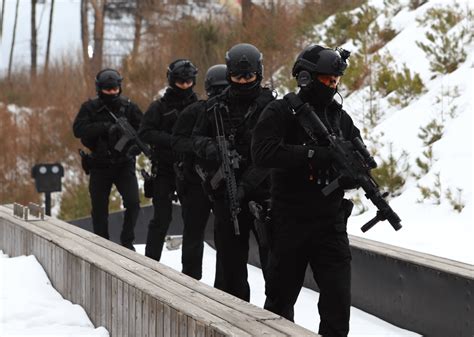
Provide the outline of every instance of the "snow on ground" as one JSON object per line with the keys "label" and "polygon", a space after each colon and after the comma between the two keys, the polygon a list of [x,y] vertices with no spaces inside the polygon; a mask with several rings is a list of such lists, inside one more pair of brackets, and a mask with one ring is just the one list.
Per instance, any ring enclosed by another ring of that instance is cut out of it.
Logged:
{"label": "snow on ground", "polygon": [[[80,337],[84,336],[93,337],[109,337],[107,329],[100,327],[95,329],[82,307],[64,299],[52,286],[46,274],[34,256],[9,258],[0,251],[0,336],[5,337],[21,336],[50,337]],[[353,337],[372,336],[419,336],[419,335],[396,327],[373,316],[355,308],[351,308],[351,330],[349,336]],[[298,299],[295,309],[295,319],[296,323],[312,331],[317,331],[319,323],[319,317],[317,311],[317,303],[319,294],[309,289],[303,288]],[[262,308],[265,300],[264,289],[264,280],[260,269],[249,265],[249,280],[251,287],[251,302]],[[206,244],[203,261],[203,277],[202,282],[212,286],[214,281],[215,265],[215,251]],[[171,251],[165,248],[162,255],[162,263],[180,271],[181,267],[181,249]],[[144,254],[144,245],[136,245],[138,253]]]}
{"label": "snow on ground", "polygon": [[82,307],[64,299],[52,286],[45,272],[34,256],[24,256],[9,258],[0,251],[0,336],[5,337],[15,336],[58,337],[62,336],[66,337],[108,337],[109,333],[104,327],[95,328]]}
{"label": "snow on ground", "polygon": [[[352,337],[375,336],[379,337],[386,336],[419,336],[418,334],[399,328],[376,317],[366,313],[352,306],[351,311],[350,331],[349,336]],[[312,331],[318,332],[319,321],[319,317],[317,309],[317,302],[320,294],[308,288],[303,288],[298,298],[295,308],[295,323],[296,323]],[[248,278],[251,290],[251,303],[262,308],[265,300],[264,281],[262,273],[260,269],[248,264]],[[205,243],[205,249],[203,259],[203,276],[201,281],[213,287],[215,270],[215,250]],[[181,271],[181,250],[169,250],[164,248],[160,262],[178,271]],[[145,245],[135,245],[138,252],[144,255]]]}
{"label": "snow on ground", "polygon": [[[366,233],[362,233],[359,228],[376,214],[374,207],[362,196],[363,204],[370,209],[361,215],[353,215],[349,221],[348,232],[351,234],[474,265],[474,228],[472,202],[473,173],[472,158],[473,148],[472,121],[474,89],[473,85],[474,73],[474,41],[463,44],[467,57],[457,70],[449,74],[437,75],[430,71],[429,62],[424,52],[416,45],[415,41],[425,41],[427,28],[416,22],[416,18],[424,18],[429,8],[451,5],[455,2],[432,0],[415,10],[403,9],[391,20],[392,26],[400,33],[380,50],[381,55],[388,52],[394,57],[394,67],[400,71],[403,65],[407,65],[412,73],[417,72],[423,80],[426,92],[413,100],[407,107],[393,106],[388,102],[388,97],[377,97],[376,103],[384,114],[380,123],[373,129],[369,131],[370,135],[382,135],[379,141],[386,146],[377,145],[377,149],[385,159],[391,143],[396,158],[405,150],[408,154],[407,162],[410,166],[401,195],[394,197],[389,203],[401,218],[403,228],[396,233],[387,222],[380,223]],[[415,179],[413,174],[421,173],[416,163],[416,158],[425,159],[422,153],[428,149],[419,137],[420,130],[433,120],[444,126],[443,137],[433,144],[433,162],[427,174],[423,174],[420,179]],[[368,86],[344,98],[344,105],[356,122],[356,126],[363,127],[361,113],[368,110]],[[434,190],[437,173],[441,184],[439,202],[433,199],[420,202],[422,198],[419,186],[429,187]],[[449,189],[465,206],[461,213],[454,211],[446,195]],[[474,8],[474,3],[464,0],[458,2],[462,11]],[[464,19],[450,30],[454,31],[469,23]],[[380,1],[376,0],[368,3],[378,5]],[[370,140],[366,139],[368,146],[372,145]],[[462,190],[458,197],[458,189]]]}

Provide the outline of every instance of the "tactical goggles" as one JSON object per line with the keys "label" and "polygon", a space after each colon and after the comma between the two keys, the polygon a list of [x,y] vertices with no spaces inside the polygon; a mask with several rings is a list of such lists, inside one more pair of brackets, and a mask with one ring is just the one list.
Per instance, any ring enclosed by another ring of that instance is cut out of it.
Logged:
{"label": "tactical goggles", "polygon": [[247,72],[249,73],[235,74],[231,74],[231,77],[237,80],[246,79],[244,80],[249,80],[255,77],[255,78],[257,77],[257,73],[255,72]]}
{"label": "tactical goggles", "polygon": [[316,79],[320,82],[329,87],[335,88],[340,82],[341,76],[329,75],[316,75]]}

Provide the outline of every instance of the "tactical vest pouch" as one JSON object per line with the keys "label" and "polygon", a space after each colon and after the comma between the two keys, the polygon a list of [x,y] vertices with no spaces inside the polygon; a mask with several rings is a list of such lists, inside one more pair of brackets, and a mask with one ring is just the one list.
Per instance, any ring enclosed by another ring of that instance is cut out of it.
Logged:
{"label": "tactical vest pouch", "polygon": [[259,244],[261,248],[269,249],[271,245],[272,239],[272,228],[271,210],[269,205],[264,201],[263,206],[258,203],[254,201],[250,201],[248,205],[251,213],[253,214],[255,218],[254,223],[257,234],[257,239]]}
{"label": "tactical vest pouch", "polygon": [[81,166],[84,171],[87,174],[85,175],[89,175],[91,167],[91,158],[90,154],[85,153],[82,149],[79,149],[79,153],[81,158]]}

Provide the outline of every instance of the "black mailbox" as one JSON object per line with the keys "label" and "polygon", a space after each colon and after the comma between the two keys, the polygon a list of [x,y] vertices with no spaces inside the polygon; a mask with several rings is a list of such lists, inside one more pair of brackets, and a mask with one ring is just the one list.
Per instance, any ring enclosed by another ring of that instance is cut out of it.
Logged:
{"label": "black mailbox", "polygon": [[61,179],[64,175],[64,169],[61,164],[57,163],[51,164],[36,164],[32,169],[32,176],[35,180],[35,185],[36,189],[39,193],[43,193],[58,192],[62,190]]}

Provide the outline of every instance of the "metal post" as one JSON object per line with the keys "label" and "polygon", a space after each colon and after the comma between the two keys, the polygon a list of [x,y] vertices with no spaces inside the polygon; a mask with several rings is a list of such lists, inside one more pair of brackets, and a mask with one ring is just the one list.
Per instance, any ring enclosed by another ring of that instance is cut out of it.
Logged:
{"label": "metal post", "polygon": [[45,192],[45,211],[46,215],[51,216],[51,192]]}

